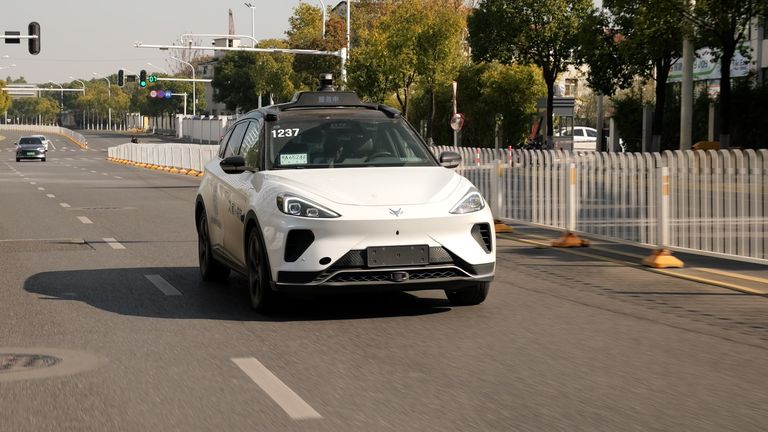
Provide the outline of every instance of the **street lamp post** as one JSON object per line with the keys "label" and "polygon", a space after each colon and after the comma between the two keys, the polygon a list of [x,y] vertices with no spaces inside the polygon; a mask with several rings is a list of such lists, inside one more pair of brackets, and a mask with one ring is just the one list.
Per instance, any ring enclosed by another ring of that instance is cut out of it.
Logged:
{"label": "street lamp post", "polygon": [[63,90],[63,85],[59,83],[49,80],[49,83],[52,84],[59,86],[61,90],[60,93],[60,110],[59,125],[61,125],[63,120],[64,101],[63,98],[64,91]]}
{"label": "street lamp post", "polygon": [[[86,88],[85,82],[76,78],[72,76],[69,76],[69,78],[80,83],[82,85],[83,89],[83,95],[85,94]],[[83,109],[82,116],[82,127],[84,128],[88,127],[86,125],[85,111],[86,113],[85,109]]]}
{"label": "street lamp post", "polygon": [[111,84],[108,78],[101,75],[95,72],[92,74],[98,78],[105,79],[108,85],[108,96],[109,100],[108,105],[108,117],[109,129],[111,130],[112,126],[111,119],[112,110],[111,109]]}
{"label": "street lamp post", "polygon": [[326,3],[322,0],[317,0],[321,3],[322,7],[322,35],[323,39],[325,38],[326,30],[327,12],[327,8]]}
{"label": "street lamp post", "polygon": [[196,82],[194,82],[195,78],[195,67],[190,63],[173,56],[170,58],[173,59],[188,66],[192,69],[192,80],[193,78],[192,87],[192,97],[193,101],[192,106],[193,116],[196,116]]}
{"label": "street lamp post", "polygon": [[249,2],[245,2],[244,4],[251,9],[252,13],[252,47],[255,47],[255,11],[256,5],[254,4]]}

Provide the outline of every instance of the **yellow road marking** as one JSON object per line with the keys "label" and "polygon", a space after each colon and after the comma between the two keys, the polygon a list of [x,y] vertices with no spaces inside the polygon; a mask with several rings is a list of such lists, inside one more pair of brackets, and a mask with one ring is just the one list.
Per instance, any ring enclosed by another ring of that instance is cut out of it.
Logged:
{"label": "yellow road marking", "polygon": [[763,284],[768,284],[768,279],[747,275],[741,274],[720,270],[708,268],[701,267],[699,268],[691,268],[696,270],[719,275],[734,278],[756,282]]}
{"label": "yellow road marking", "polygon": [[[661,269],[655,269],[630,262],[588,253],[572,249],[560,248],[556,250],[566,253],[579,256],[587,257],[652,272],[690,281],[716,286],[741,292],[754,295],[764,296],[768,296],[768,292],[766,292],[743,286],[711,279],[703,278],[682,273]],[[509,240],[551,248],[551,245],[531,240],[501,235],[496,236],[502,238]]]}

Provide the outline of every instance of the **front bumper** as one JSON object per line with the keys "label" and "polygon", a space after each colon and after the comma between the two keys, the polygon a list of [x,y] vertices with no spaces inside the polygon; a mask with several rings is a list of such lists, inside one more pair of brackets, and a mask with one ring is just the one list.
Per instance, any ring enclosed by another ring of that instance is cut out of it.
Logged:
{"label": "front bumper", "polygon": [[42,159],[46,158],[46,152],[27,150],[22,151],[16,151],[16,159]]}
{"label": "front bumper", "polygon": [[[495,230],[490,212],[483,211],[467,215],[453,215],[437,218],[362,220],[312,220],[291,218],[287,221],[300,221],[301,225],[284,226],[278,229],[265,229],[265,240],[273,273],[272,278],[275,290],[295,292],[404,291],[435,289],[455,289],[493,280],[495,269]],[[368,261],[368,247],[390,247],[404,245],[428,245],[428,261],[419,265],[405,264],[378,266]],[[293,230],[310,231],[313,235],[290,237]],[[297,238],[305,238],[297,253]]]}

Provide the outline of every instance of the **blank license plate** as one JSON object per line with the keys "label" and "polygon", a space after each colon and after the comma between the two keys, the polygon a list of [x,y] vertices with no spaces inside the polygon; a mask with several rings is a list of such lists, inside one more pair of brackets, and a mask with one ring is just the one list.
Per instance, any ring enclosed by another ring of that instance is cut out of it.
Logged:
{"label": "blank license plate", "polygon": [[412,245],[409,246],[367,247],[367,262],[369,267],[397,266],[402,265],[427,265],[429,262],[429,245]]}
{"label": "blank license plate", "polygon": [[26,155],[31,156],[33,156],[37,153],[33,152],[26,152]]}

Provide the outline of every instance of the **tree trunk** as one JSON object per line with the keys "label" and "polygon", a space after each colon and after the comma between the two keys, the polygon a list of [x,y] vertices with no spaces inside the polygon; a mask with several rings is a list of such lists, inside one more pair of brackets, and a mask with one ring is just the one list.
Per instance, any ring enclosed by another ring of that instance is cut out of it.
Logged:
{"label": "tree trunk", "polygon": [[731,148],[730,137],[731,81],[730,65],[735,52],[735,48],[727,47],[723,51],[721,61],[720,96],[720,128],[721,132],[720,139],[721,148]]}
{"label": "tree trunk", "polygon": [[661,152],[661,139],[663,131],[663,121],[667,87],[666,83],[671,67],[671,58],[664,58],[656,60],[656,72],[655,103],[652,124],[652,137],[651,152]]}

